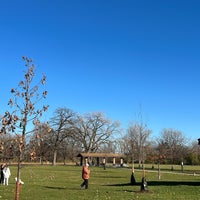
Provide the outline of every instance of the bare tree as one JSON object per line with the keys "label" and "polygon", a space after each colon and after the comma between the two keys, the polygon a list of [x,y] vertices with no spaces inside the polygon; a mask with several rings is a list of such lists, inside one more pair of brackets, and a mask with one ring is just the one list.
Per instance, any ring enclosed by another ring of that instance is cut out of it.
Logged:
{"label": "bare tree", "polygon": [[74,137],[66,137],[63,141],[59,147],[59,155],[60,155],[58,159],[61,158],[63,162],[64,160],[64,165],[66,164],[66,160],[72,161],[72,162],[77,161],[76,159],[79,152],[80,154],[81,149],[81,145],[79,141],[76,141],[72,138]]}
{"label": "bare tree", "polygon": [[54,117],[51,118],[49,124],[52,129],[50,133],[51,135],[51,142],[53,146],[53,154],[54,152],[53,161],[52,165],[56,165],[57,155],[59,147],[66,137],[71,137],[72,133],[73,135],[74,127],[74,120],[75,114],[72,110],[65,108],[59,108],[55,110]]}
{"label": "bare tree", "polygon": [[165,149],[165,155],[169,158],[170,158],[172,166],[172,171],[173,169],[173,165],[176,158],[182,158],[183,156],[183,148],[185,145],[186,140],[181,131],[172,129],[173,128],[167,128],[169,129],[164,129],[161,131],[161,135],[159,139],[159,146],[161,150],[162,147],[162,150]]}
{"label": "bare tree", "polygon": [[74,136],[76,140],[81,142],[84,152],[96,152],[96,151],[101,149],[102,145],[109,142],[112,135],[119,132],[119,123],[117,122],[112,123],[110,120],[104,117],[103,113],[100,112],[96,113],[86,114],[83,118],[82,116],[78,116],[76,124],[76,133]]}
{"label": "bare tree", "polygon": [[51,153],[50,135],[51,128],[49,127],[48,123],[42,123],[36,126],[35,125],[34,133],[30,138],[28,146],[29,146],[30,156],[31,154],[30,159],[32,161],[39,160],[40,164],[43,164],[43,162],[48,160],[47,158],[49,154],[50,151]]}
{"label": "bare tree", "polygon": [[36,105],[41,99],[46,98],[47,91],[39,91],[39,86],[46,84],[46,78],[45,74],[40,81],[36,84],[34,84],[33,80],[35,76],[35,66],[32,59],[26,57],[22,57],[22,59],[25,63],[27,69],[24,73],[24,80],[20,81],[17,88],[12,88],[11,91],[14,97],[10,99],[8,104],[13,108],[13,112],[6,111],[2,119],[2,126],[1,133],[6,133],[6,131],[10,132],[11,131],[16,134],[18,145],[18,163],[17,178],[15,194],[15,200],[19,200],[19,187],[20,181],[21,163],[24,158],[25,149],[26,143],[26,135],[32,132],[32,130],[28,130],[28,126],[29,122],[33,123],[35,125],[40,123],[39,119],[42,115],[43,112],[47,110],[48,106],[43,106],[42,105],[40,109],[36,109]]}
{"label": "bare tree", "polygon": [[133,125],[128,128],[127,135],[128,140],[129,152],[131,153],[132,163],[133,163],[135,158],[137,158],[139,162],[139,168],[142,162],[143,164],[144,162],[144,160],[146,151],[145,151],[148,145],[149,145],[148,138],[150,136],[151,132],[152,131],[148,129],[146,124],[135,122]]}
{"label": "bare tree", "polygon": [[116,149],[115,152],[116,150],[116,152],[128,155],[130,151],[129,152],[128,139],[126,134],[125,136],[117,138],[115,141],[116,147],[115,145]]}
{"label": "bare tree", "polygon": [[15,139],[12,135],[8,133],[9,134],[1,134],[0,137],[0,157],[2,160],[7,161],[15,158],[16,152],[15,147],[14,149],[15,145]]}
{"label": "bare tree", "polygon": [[200,150],[199,145],[197,141],[192,141],[190,145],[189,144],[186,158],[187,164],[194,165],[200,164]]}

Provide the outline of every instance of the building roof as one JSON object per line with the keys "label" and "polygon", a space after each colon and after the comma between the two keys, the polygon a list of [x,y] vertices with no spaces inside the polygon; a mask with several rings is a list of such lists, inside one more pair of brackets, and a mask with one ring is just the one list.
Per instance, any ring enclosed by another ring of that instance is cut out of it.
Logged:
{"label": "building roof", "polygon": [[110,153],[80,153],[76,156],[79,157],[124,157],[125,155],[124,154]]}

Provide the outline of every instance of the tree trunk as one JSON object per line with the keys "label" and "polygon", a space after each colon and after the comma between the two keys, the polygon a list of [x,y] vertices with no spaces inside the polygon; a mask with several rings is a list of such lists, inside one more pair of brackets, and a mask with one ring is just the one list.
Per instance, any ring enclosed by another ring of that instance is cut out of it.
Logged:
{"label": "tree trunk", "polygon": [[16,184],[15,193],[15,200],[19,200],[20,188],[20,157],[18,161],[17,176]]}
{"label": "tree trunk", "polygon": [[57,150],[55,150],[54,153],[53,162],[53,166],[57,165],[56,164],[57,156]]}
{"label": "tree trunk", "polygon": [[20,184],[18,180],[16,183],[15,196],[15,200],[19,200],[20,188]]}

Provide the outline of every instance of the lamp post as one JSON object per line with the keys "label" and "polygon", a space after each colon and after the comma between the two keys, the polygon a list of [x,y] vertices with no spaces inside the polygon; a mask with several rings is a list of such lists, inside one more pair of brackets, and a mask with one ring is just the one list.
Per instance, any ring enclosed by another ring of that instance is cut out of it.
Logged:
{"label": "lamp post", "polygon": [[198,138],[198,144],[200,147],[200,138]]}
{"label": "lamp post", "polygon": [[161,179],[160,166],[160,157],[159,155],[158,164],[158,179],[160,180]]}
{"label": "lamp post", "polygon": [[200,145],[200,138],[198,138],[198,145]]}
{"label": "lamp post", "polygon": [[161,170],[160,165],[162,162],[166,157],[165,155],[158,155],[158,178],[160,181],[161,177]]}

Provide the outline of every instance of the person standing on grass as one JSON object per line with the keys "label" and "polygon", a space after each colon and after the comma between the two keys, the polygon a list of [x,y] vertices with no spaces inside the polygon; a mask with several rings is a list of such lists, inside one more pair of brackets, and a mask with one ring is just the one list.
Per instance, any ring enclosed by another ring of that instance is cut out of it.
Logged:
{"label": "person standing on grass", "polygon": [[11,176],[11,173],[8,165],[6,164],[3,170],[4,177],[4,181],[3,185],[8,185],[10,176]]}
{"label": "person standing on grass", "polygon": [[3,170],[5,166],[5,163],[3,163],[2,165],[1,163],[0,169],[1,173],[0,178],[0,184],[3,184],[4,182],[4,175]]}
{"label": "person standing on grass", "polygon": [[80,185],[80,189],[83,189],[81,188],[85,186],[85,189],[88,189],[88,186],[89,182],[88,184],[90,176],[90,171],[88,167],[89,167],[89,164],[86,163],[83,167],[82,170],[82,179],[84,180],[82,184]]}

